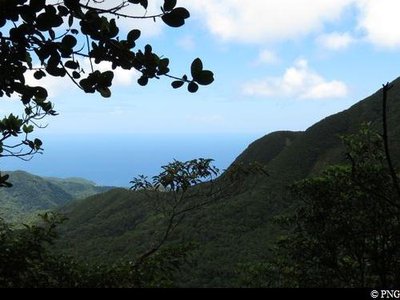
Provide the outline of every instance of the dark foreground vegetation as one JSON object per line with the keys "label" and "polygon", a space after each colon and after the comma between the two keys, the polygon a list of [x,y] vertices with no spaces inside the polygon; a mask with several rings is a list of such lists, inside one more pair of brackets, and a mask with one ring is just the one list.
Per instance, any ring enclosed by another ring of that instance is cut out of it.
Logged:
{"label": "dark foreground vegetation", "polygon": [[45,214],[40,224],[15,227],[2,221],[0,241],[1,252],[0,284],[5,287],[164,287],[187,286],[288,287],[395,287],[400,278],[399,215],[400,201],[397,164],[399,127],[396,121],[399,112],[398,97],[398,84],[396,80],[387,92],[385,122],[382,122],[382,90],[346,111],[321,121],[303,133],[279,132],[271,134],[251,144],[223,174],[217,177],[219,170],[212,165],[212,160],[201,159],[184,162],[176,161],[163,167],[162,172],[153,178],[139,177],[132,180],[132,190],[115,189],[77,201],[71,201],[56,214]]}

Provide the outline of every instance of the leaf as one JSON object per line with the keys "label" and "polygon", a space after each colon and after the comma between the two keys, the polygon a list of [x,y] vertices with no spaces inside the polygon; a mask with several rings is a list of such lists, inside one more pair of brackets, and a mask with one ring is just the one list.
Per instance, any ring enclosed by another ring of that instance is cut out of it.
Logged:
{"label": "leaf", "polygon": [[51,29],[48,31],[51,39],[54,40],[56,36],[55,37],[55,33],[54,30]]}
{"label": "leaf", "polygon": [[142,86],[146,86],[148,83],[148,78],[144,76],[141,77],[137,80],[138,84]]}
{"label": "leaf", "polygon": [[59,5],[57,8],[59,12],[60,15],[64,17],[68,15],[69,13],[69,11],[65,6]]}
{"label": "leaf", "polygon": [[33,125],[29,125],[28,127],[25,123],[25,125],[23,125],[23,131],[24,133],[29,134],[29,133],[33,132],[34,128]]}
{"label": "leaf", "polygon": [[171,70],[168,67],[169,63],[169,59],[168,58],[164,58],[160,60],[159,59],[158,66],[158,70],[157,75],[162,75],[166,74]]}
{"label": "leaf", "polygon": [[189,12],[184,8],[181,7],[173,9],[170,13],[165,14],[161,17],[165,24],[166,24],[172,27],[179,27],[185,24],[185,19],[189,18],[190,16]]}
{"label": "leaf", "polygon": [[29,6],[33,9],[34,12],[38,12],[42,10],[45,6],[46,4],[46,0],[30,0]]}
{"label": "leaf", "polygon": [[105,98],[107,98],[111,97],[111,90],[107,87],[103,87],[101,88],[96,89],[98,90],[98,91],[101,95],[102,96]]}
{"label": "leaf", "polygon": [[79,83],[80,85],[84,91],[84,92],[89,93],[94,93],[95,91],[95,89],[94,89],[92,84],[88,78],[81,79]]}
{"label": "leaf", "polygon": [[72,27],[74,21],[74,17],[73,14],[70,14],[68,18],[68,26],[71,27]]}
{"label": "leaf", "polygon": [[201,85],[207,85],[211,84],[214,80],[214,76],[213,72],[206,70],[205,71],[201,71],[197,76],[196,74],[196,78],[194,78],[197,83]]}
{"label": "leaf", "polygon": [[2,177],[0,173],[0,187],[4,187],[8,188],[14,186],[10,183],[6,181],[9,179],[9,175],[7,174],[3,176]]}
{"label": "leaf", "polygon": [[67,61],[65,64],[65,67],[71,69],[75,70],[79,68],[79,63],[72,60],[69,60],[71,61]]}
{"label": "leaf", "polygon": [[114,75],[113,71],[106,71],[102,73],[100,77],[99,84],[103,85],[104,86],[108,87],[112,85],[112,81],[114,77]]}
{"label": "leaf", "polygon": [[192,62],[191,67],[191,73],[193,78],[195,78],[198,74],[202,72],[203,68],[203,65],[201,60],[199,59],[201,58],[197,58]]}
{"label": "leaf", "polygon": [[33,23],[35,20],[36,16],[35,11],[30,7],[25,5],[20,8],[20,15],[23,20],[28,23]]}
{"label": "leaf", "polygon": [[64,35],[64,39],[63,37],[61,44],[62,42],[63,47],[72,49],[77,44],[77,40],[74,36],[70,35],[66,35],[65,37]]}
{"label": "leaf", "polygon": [[79,9],[80,5],[79,7],[80,3],[79,5],[79,0],[64,0],[64,5],[67,7],[72,10],[76,10]]}
{"label": "leaf", "polygon": [[148,6],[148,0],[141,0],[140,3],[146,10]]}
{"label": "leaf", "polygon": [[39,150],[40,148],[43,144],[41,140],[36,138],[35,137],[34,142],[35,148]]}
{"label": "leaf", "polygon": [[46,89],[42,87],[36,87],[35,89],[34,96],[39,99],[46,99],[48,97],[48,93]]}
{"label": "leaf", "polygon": [[148,0],[128,0],[128,2],[135,4],[139,4],[143,6],[146,10],[148,6]]}
{"label": "leaf", "polygon": [[192,81],[193,82],[190,82],[188,86],[188,90],[190,93],[194,93],[198,91],[199,87],[196,83]]}
{"label": "leaf", "polygon": [[152,53],[152,49],[151,45],[147,44],[145,47],[145,55],[148,55]]}
{"label": "leaf", "polygon": [[176,15],[184,19],[186,19],[190,17],[190,14],[188,10],[182,7],[174,8],[172,12]]}
{"label": "leaf", "polygon": [[166,11],[170,11],[174,9],[177,3],[177,0],[165,0],[164,2],[163,9]]}
{"label": "leaf", "polygon": [[39,80],[44,77],[46,76],[45,72],[41,71],[43,70],[39,70],[34,73],[34,78],[38,80]]}
{"label": "leaf", "polygon": [[159,61],[159,66],[160,68],[164,68],[168,67],[169,63],[169,59],[168,58],[164,58]]}
{"label": "leaf", "polygon": [[128,42],[131,43],[135,42],[140,36],[141,35],[141,31],[137,29],[134,29],[132,30],[128,33],[127,38]]}
{"label": "leaf", "polygon": [[74,71],[72,73],[72,77],[75,79],[79,79],[81,76],[78,72]]}
{"label": "leaf", "polygon": [[171,84],[171,86],[175,89],[182,87],[184,85],[184,81],[173,81]]}

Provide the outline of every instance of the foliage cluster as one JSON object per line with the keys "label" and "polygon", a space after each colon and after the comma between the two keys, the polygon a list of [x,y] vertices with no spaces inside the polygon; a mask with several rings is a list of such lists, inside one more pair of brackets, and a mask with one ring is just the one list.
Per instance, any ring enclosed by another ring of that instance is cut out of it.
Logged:
{"label": "foliage cluster", "polygon": [[190,245],[183,245],[164,249],[149,259],[139,264],[130,260],[122,260],[113,264],[99,264],[89,263],[68,256],[55,254],[48,249],[57,236],[56,227],[65,220],[61,215],[47,213],[42,216],[42,224],[32,225],[27,225],[22,229],[15,229],[0,219],[0,287],[5,288],[62,288],[90,287],[103,288],[162,287],[170,286],[173,281],[173,273],[186,259],[188,251],[193,247]]}
{"label": "foliage cluster", "polygon": [[[248,266],[244,284],[264,286],[308,287],[395,287],[400,279],[400,246],[399,242],[400,226],[399,212],[400,196],[396,190],[393,178],[387,164],[382,137],[365,125],[359,133],[345,136],[343,140],[347,150],[348,164],[331,166],[319,176],[300,181],[292,186],[292,194],[299,202],[299,206],[294,213],[287,217],[281,217],[277,220],[288,229],[288,234],[283,236],[275,247],[271,261]],[[250,279],[255,279],[252,284]]]}
{"label": "foliage cluster", "polygon": [[[127,8],[140,6],[147,10],[148,1],[124,0],[111,3],[102,1],[104,5],[100,5],[98,1],[68,0],[55,2],[43,0],[1,0],[0,5],[0,97],[19,97],[23,108],[23,114],[19,116],[11,114],[0,120],[0,157],[18,157],[22,159],[30,159],[34,154],[42,151],[42,140],[30,137],[35,128],[42,127],[41,121],[47,116],[53,116],[57,114],[48,98],[48,92],[43,84],[32,86],[28,79],[28,74],[33,74],[35,79],[43,82],[49,76],[69,79],[85,93],[98,93],[104,97],[110,97],[115,69],[136,70],[141,74],[137,84],[144,86],[152,79],[158,79],[164,76],[173,80],[172,87],[178,88],[186,84],[189,92],[196,93],[200,85],[209,85],[215,80],[212,72],[204,69],[201,59],[197,58],[191,63],[190,74],[177,77],[170,74],[170,59],[155,53],[151,45],[146,45],[143,50],[135,48],[142,32],[134,27],[124,34],[118,24],[120,18],[126,18],[140,20],[147,19],[160,20],[170,27],[180,27],[191,14],[183,7],[177,7],[177,0],[165,0],[158,14],[147,15],[146,11],[141,15],[126,14]],[[101,71],[97,64],[108,62],[111,66],[109,70]],[[7,176],[0,176],[0,186],[10,186]],[[84,70],[85,61],[91,66]]]}

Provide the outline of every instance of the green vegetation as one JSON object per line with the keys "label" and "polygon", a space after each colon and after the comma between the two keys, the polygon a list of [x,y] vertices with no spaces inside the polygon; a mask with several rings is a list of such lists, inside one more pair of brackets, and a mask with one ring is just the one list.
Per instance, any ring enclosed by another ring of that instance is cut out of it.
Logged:
{"label": "green vegetation", "polygon": [[400,233],[400,221],[399,217],[400,199],[396,177],[392,177],[385,155],[382,137],[365,125],[358,134],[349,135],[343,138],[348,159],[346,164],[331,166],[320,175],[296,182],[291,188],[293,197],[298,203],[298,208],[288,216],[280,217],[277,221],[288,229],[288,233],[277,242],[270,260],[255,264],[242,265],[242,284],[247,286],[270,287],[282,286],[291,287],[395,287],[400,279],[400,246],[398,237]]}
{"label": "green vegetation", "polygon": [[75,178],[71,179],[44,178],[21,171],[10,172],[8,172],[10,179],[13,183],[13,187],[0,189],[0,215],[5,221],[15,223],[26,222],[30,222],[36,219],[38,213],[56,209],[76,199],[80,199],[103,192],[112,188],[110,187],[103,187],[97,186],[89,181]]}
{"label": "green vegetation", "polygon": [[185,260],[187,250],[191,245],[164,249],[149,259],[139,264],[129,261],[121,261],[112,265],[106,264],[91,264],[77,261],[71,257],[58,255],[49,251],[49,246],[57,236],[55,229],[64,220],[60,215],[45,213],[40,224],[26,226],[22,229],[14,229],[0,218],[0,288],[83,288],[97,287],[122,288],[170,286],[174,277],[173,271]]}
{"label": "green vegetation", "polygon": [[[275,221],[278,216],[291,214],[302,204],[300,195],[294,197],[289,187],[295,182],[313,176],[332,176],[331,172],[337,172],[344,182],[350,169],[340,167],[335,171],[325,171],[329,166],[346,163],[346,151],[341,136],[357,133],[362,122],[371,122],[371,130],[382,131],[382,93],[380,91],[347,110],[322,120],[304,132],[278,132],[270,134],[251,144],[237,159],[230,169],[242,163],[260,162],[268,171],[269,177],[249,173],[236,181],[237,189],[223,200],[211,204],[185,218],[169,239],[167,245],[175,245],[185,242],[194,242],[196,246],[190,253],[190,260],[180,268],[180,274],[174,284],[178,286],[245,286],[247,281],[243,279],[260,270],[265,270],[263,266],[265,261],[272,261],[276,255],[273,244],[288,233]],[[60,251],[95,261],[113,261],[121,257],[128,257],[137,255],[148,249],[155,234],[162,228],[143,193],[124,190],[116,190],[68,205],[65,211],[70,220],[61,226],[61,237],[56,248]],[[389,141],[395,163],[399,163],[399,142],[400,126],[396,120],[400,114],[400,81],[396,80],[389,94],[388,109]],[[353,187],[349,182],[343,185],[343,191],[350,193]],[[228,177],[226,172],[215,183],[217,187]],[[330,195],[321,188],[319,196]],[[273,285],[283,285],[275,281]],[[250,282],[257,283],[253,277]]]}
{"label": "green vegetation", "polygon": [[[345,111],[325,119],[303,132],[278,132],[267,135],[249,146],[219,178],[215,178],[218,172],[207,158],[183,162],[177,161],[162,167],[162,172],[151,181],[143,176],[132,180],[133,190],[116,189],[76,201],[71,199],[85,197],[107,190],[81,180],[45,179],[22,172],[0,175],[0,213],[5,217],[0,219],[0,287],[101,287],[220,286],[363,287],[369,286],[394,287],[400,282],[399,220],[400,192],[396,166],[400,163],[400,122],[400,79],[387,86],[382,90]],[[174,89],[186,85],[189,93],[195,93],[201,85],[210,85],[214,80],[213,72],[205,69],[198,57],[190,65],[190,75],[175,76],[170,74],[170,59],[155,54],[151,45],[146,45],[143,50],[134,50],[142,32],[135,28],[122,37],[118,25],[118,18],[151,19],[161,21],[171,27],[183,26],[191,14],[174,0],[164,0],[158,14],[135,16],[121,13],[126,6],[148,6],[148,0],[122,0],[115,7],[100,8],[95,0],[65,0],[53,5],[44,0],[1,0],[0,13],[0,97],[19,96],[23,113],[19,115],[10,114],[0,120],[0,157],[17,157],[28,160],[35,154],[43,151],[41,139],[31,137],[43,118],[57,114],[44,86],[28,86],[26,77],[30,71],[38,81],[49,76],[67,78],[85,93],[96,93],[110,98],[115,69],[135,70],[141,74],[137,84],[144,86],[152,79],[169,78]],[[57,214],[43,213],[41,222],[14,227],[7,222],[29,221],[31,214],[57,208],[70,219],[67,223]],[[97,67],[102,62],[111,62],[110,70],[100,71]],[[89,58],[90,68],[83,70],[81,62]],[[355,134],[363,122],[369,122],[370,126]]]}
{"label": "green vegetation", "polygon": [[[185,162],[174,162],[162,167],[162,172],[151,180],[141,176],[131,181],[135,190],[115,189],[81,200],[69,202],[60,210],[69,220],[57,226],[60,239],[55,240],[54,226],[32,225],[24,229],[13,229],[3,222],[3,245],[29,264],[14,262],[23,269],[14,268],[16,273],[1,275],[4,281],[24,273],[24,281],[4,282],[4,286],[72,286],[119,287],[158,286],[215,287],[248,286],[336,287],[393,286],[399,280],[398,217],[399,200],[382,145],[382,124],[382,93],[378,92],[347,110],[325,119],[303,132],[280,132],[272,133],[252,143],[220,177],[212,178],[219,172],[210,164],[211,160],[202,159]],[[399,79],[388,93],[389,114],[387,120],[390,149],[395,166],[398,162],[398,152],[400,127],[396,120],[399,112]],[[49,179],[46,184],[60,199],[70,187],[75,194],[83,193],[76,185],[92,185],[79,179],[65,180]],[[27,250],[33,239],[39,250],[31,252]],[[362,122],[368,122],[369,126],[356,135]],[[35,178],[35,184],[27,186],[27,190],[39,187],[39,179]],[[54,202],[49,198],[46,205],[60,205],[66,202]],[[44,277],[30,281],[40,274]]]}
{"label": "green vegetation", "polygon": [[[189,244],[183,244],[161,248],[185,216],[191,212],[203,207],[214,200],[219,191],[215,192],[211,183],[218,170],[211,165],[212,159],[199,159],[186,162],[175,161],[163,167],[164,171],[154,178],[151,184],[143,175],[133,181],[132,189],[141,190],[143,195],[151,197],[156,196],[153,204],[157,214],[152,216],[160,224],[164,231],[159,235],[155,235],[155,244],[151,245],[138,258],[133,256],[110,263],[83,261],[80,256],[76,261],[70,256],[60,255],[51,250],[50,246],[57,235],[55,228],[65,220],[57,215],[45,213],[42,217],[43,224],[26,225],[22,228],[14,229],[0,218],[0,252],[4,252],[0,257],[0,287],[156,287],[172,285],[175,271],[187,257],[188,250],[193,247]],[[198,189],[194,186],[208,179],[207,188],[202,187],[199,192],[193,194],[190,188]],[[202,194],[205,190],[210,192]]]}

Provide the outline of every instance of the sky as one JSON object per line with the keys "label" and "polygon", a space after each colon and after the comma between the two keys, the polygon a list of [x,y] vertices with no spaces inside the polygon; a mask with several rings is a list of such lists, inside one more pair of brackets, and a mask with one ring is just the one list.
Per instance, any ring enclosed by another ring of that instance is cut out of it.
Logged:
{"label": "sky", "polygon": [[[278,130],[304,130],[323,118],[346,109],[379,89],[383,83],[396,79],[400,73],[400,0],[253,0],[249,1],[231,0],[178,0],[178,6],[185,6],[192,14],[183,27],[171,28],[159,21],[136,21],[121,19],[117,20],[124,34],[134,28],[141,28],[142,35],[137,46],[143,48],[148,42],[152,45],[155,52],[170,59],[171,75],[181,76],[190,72],[190,64],[197,56],[203,60],[204,68],[214,71],[215,81],[211,86],[203,87],[195,94],[191,94],[184,88],[174,90],[170,85],[171,81],[167,78],[151,81],[145,88],[136,84],[138,74],[134,71],[116,71],[110,100],[97,95],[84,94],[68,80],[49,78],[44,83],[59,115],[46,120],[47,127],[40,136],[64,136],[72,141],[74,136],[98,136],[105,139],[110,136],[122,136],[131,134],[184,135],[246,135],[253,138]],[[16,101],[4,101],[0,109],[0,115],[7,115],[10,111],[21,108]],[[147,15],[158,11],[164,1],[150,0]],[[104,6],[118,4],[121,0],[106,0]],[[144,15],[145,11],[137,6],[133,14]],[[107,64],[98,66],[101,71],[107,69]],[[35,83],[31,75],[27,82]]]}
{"label": "sky", "polygon": [[[189,72],[190,64],[196,57],[202,58],[205,68],[215,72],[215,81],[211,86],[203,87],[195,94],[189,94],[185,88],[175,90],[171,88],[169,79],[154,80],[145,88],[136,85],[137,73],[133,71],[116,71],[112,98],[104,99],[97,95],[85,95],[67,80],[47,79],[45,84],[49,90],[51,99],[60,115],[47,120],[46,134],[136,133],[203,134],[223,133],[264,134],[277,130],[303,130],[322,118],[345,109],[379,89],[382,84],[395,79],[400,73],[400,19],[397,14],[400,9],[400,0],[254,0],[245,2],[237,0],[180,0],[177,5],[190,9],[191,17],[182,28],[170,28],[161,22],[118,20],[123,33],[137,26],[142,29],[141,48],[147,43],[152,44],[155,52],[170,58],[172,74],[179,76]],[[163,1],[152,0],[147,13],[158,12]],[[7,114],[13,104],[8,102],[0,110],[0,114]],[[118,0],[106,0],[107,5],[119,2]],[[140,8],[133,13],[141,15],[145,12]],[[103,64],[98,67],[104,71],[108,65]]]}

